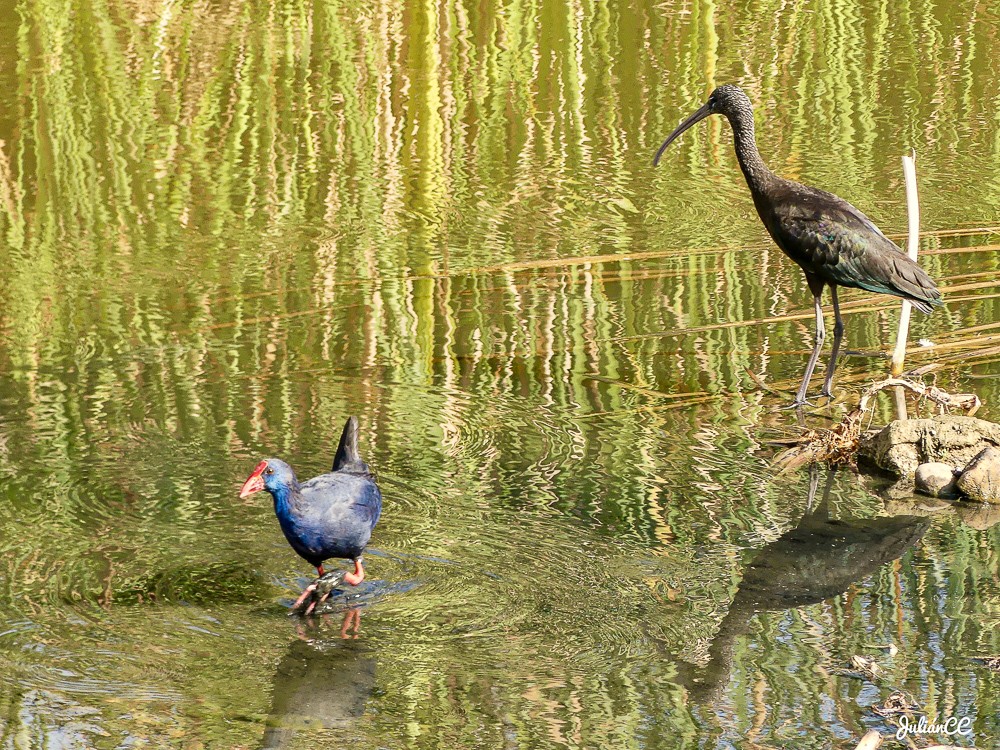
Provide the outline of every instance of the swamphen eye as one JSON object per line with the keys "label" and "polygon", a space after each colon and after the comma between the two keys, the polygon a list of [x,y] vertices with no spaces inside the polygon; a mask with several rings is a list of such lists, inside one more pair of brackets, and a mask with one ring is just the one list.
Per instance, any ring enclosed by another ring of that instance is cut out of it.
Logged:
{"label": "swamphen eye", "polygon": [[272,475],[274,472],[273,468],[270,468],[270,467],[266,469],[264,473],[267,475]]}

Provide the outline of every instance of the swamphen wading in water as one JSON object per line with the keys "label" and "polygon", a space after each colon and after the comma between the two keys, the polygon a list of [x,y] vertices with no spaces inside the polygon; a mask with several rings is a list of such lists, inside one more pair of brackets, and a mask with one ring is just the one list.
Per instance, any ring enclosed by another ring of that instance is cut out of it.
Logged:
{"label": "swamphen wading in water", "polygon": [[933,280],[876,227],[870,219],[849,203],[835,195],[777,176],[764,163],[756,147],[752,106],[747,96],[738,86],[728,84],[715,88],[706,103],[678,126],[663,143],[653,160],[655,166],[668,146],[685,131],[701,120],[713,114],[725,115],[733,129],[736,155],[751,192],[758,215],[778,247],[802,268],[814,299],[816,339],[803,379],[792,407],[807,405],[806,392],[826,335],[820,298],[825,286],[830,288],[835,318],[832,352],[821,395],[832,398],[832,382],[844,329],[837,296],[838,285],[907,298],[918,310],[925,313],[942,304],[941,296]]}
{"label": "swamphen wading in water", "polygon": [[[241,489],[240,499],[265,489],[271,494],[279,523],[288,542],[299,555],[317,568],[319,579],[308,586],[292,608],[296,610],[317,587],[324,574],[323,561],[332,558],[348,559],[354,561],[354,571],[344,574],[343,580],[352,585],[359,585],[365,578],[362,555],[381,513],[381,493],[367,464],[361,460],[358,450],[358,419],[352,416],[346,422],[330,473],[320,475],[300,484],[290,466],[279,459],[268,458],[258,464]],[[307,615],[315,605],[314,601],[308,608]]]}

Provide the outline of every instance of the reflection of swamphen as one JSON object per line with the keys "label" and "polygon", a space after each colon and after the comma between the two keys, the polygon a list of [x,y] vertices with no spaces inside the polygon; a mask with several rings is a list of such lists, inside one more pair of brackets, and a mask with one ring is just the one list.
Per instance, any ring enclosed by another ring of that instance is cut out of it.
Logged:
{"label": "reflection of swamphen", "polygon": [[[344,575],[343,580],[357,586],[365,577],[361,556],[381,513],[381,493],[368,466],[359,456],[357,444],[358,420],[352,415],[345,425],[331,471],[299,484],[291,467],[281,460],[270,458],[260,462],[242,487],[239,497],[243,498],[265,489],[273,496],[275,512],[285,537],[296,552],[316,568],[320,577],[325,575],[322,562],[330,558],[353,559],[355,570]],[[316,588],[315,581],[303,593],[293,607],[297,608]]]}

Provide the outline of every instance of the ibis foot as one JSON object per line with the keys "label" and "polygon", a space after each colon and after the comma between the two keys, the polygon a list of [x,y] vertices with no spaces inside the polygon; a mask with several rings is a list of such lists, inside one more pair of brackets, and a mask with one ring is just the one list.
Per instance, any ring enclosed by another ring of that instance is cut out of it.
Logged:
{"label": "ibis foot", "polygon": [[785,410],[798,409],[807,406],[812,407],[816,405],[812,402],[804,398],[800,399],[797,399],[791,403],[781,408]]}

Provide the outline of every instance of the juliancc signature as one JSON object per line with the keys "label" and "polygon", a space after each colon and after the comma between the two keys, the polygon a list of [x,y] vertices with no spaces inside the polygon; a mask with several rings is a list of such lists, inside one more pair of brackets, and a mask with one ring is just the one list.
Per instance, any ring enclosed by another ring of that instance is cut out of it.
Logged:
{"label": "juliancc signature", "polygon": [[909,735],[938,734],[968,736],[972,735],[972,719],[968,717],[950,717],[940,722],[929,722],[926,716],[920,716],[918,720],[911,720],[909,716],[904,715],[899,718],[899,724],[895,735],[897,739],[903,740]]}

